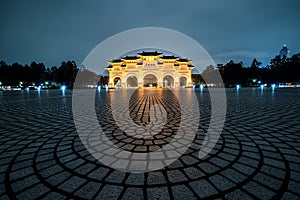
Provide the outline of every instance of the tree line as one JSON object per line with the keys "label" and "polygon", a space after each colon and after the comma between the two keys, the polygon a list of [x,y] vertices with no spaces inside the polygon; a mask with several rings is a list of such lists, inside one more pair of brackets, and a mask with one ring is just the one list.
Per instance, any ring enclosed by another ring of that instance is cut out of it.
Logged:
{"label": "tree line", "polygon": [[33,62],[29,65],[22,65],[18,63],[14,63],[10,65],[4,62],[5,61],[0,61],[0,81],[2,85],[7,86],[24,86],[24,87],[33,85],[37,86],[41,85],[55,88],[60,86],[58,85],[64,85],[70,88],[74,87],[74,82],[77,74],[79,70],[90,79],[84,82],[86,84],[97,84],[101,79],[97,74],[87,69],[82,65],[79,69],[75,62],[70,60],[61,62],[60,67],[54,66],[50,68],[46,68],[43,63],[39,63]]}
{"label": "tree line", "polygon": [[[219,64],[215,67],[213,66],[209,66],[200,74],[192,74],[192,80],[196,86],[205,83],[215,83],[216,85],[221,84],[216,78],[220,73],[225,87],[232,87],[238,84],[245,86],[256,86],[260,83],[268,84],[289,83],[293,83],[300,82],[300,53],[294,55],[290,58],[277,56],[271,60],[269,66],[261,67],[262,63],[256,59],[253,60],[250,66],[246,66],[241,62],[236,63],[232,60],[225,64]],[[75,62],[70,60],[62,62],[59,67],[54,66],[50,68],[46,68],[44,64],[33,62],[29,65],[22,65],[18,63],[8,64],[3,61],[0,61],[0,79],[1,85],[20,86],[20,82],[22,86],[40,85],[48,83],[50,87],[57,87],[63,84],[70,88],[73,87],[76,76],[79,71],[83,74],[81,77],[86,77],[81,82],[77,81],[78,86],[90,84],[93,85],[103,85],[108,84],[108,77],[98,75],[82,66],[78,67]]]}
{"label": "tree line", "polygon": [[264,67],[261,67],[262,63],[256,59],[253,60],[250,66],[246,66],[241,62],[236,63],[232,60],[225,64],[218,64],[217,67],[212,66],[208,66],[201,74],[197,75],[193,74],[192,77],[192,81],[197,85],[205,83],[215,83],[216,85],[221,84],[216,78],[220,73],[225,87],[232,87],[238,84],[247,87],[256,86],[259,84],[268,84],[291,83],[300,83],[300,53],[294,55],[290,58],[277,56],[275,58],[271,59],[270,64]]}

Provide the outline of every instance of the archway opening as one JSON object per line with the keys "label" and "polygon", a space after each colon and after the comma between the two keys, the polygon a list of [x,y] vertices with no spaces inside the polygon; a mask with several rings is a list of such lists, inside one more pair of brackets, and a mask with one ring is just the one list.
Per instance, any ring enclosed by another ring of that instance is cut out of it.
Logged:
{"label": "archway opening", "polygon": [[179,81],[180,87],[186,87],[187,85],[187,78],[185,77],[180,77]]}
{"label": "archway opening", "polygon": [[130,76],[128,77],[126,83],[127,81],[127,88],[131,88],[138,87],[138,80],[136,76]]}
{"label": "archway opening", "polygon": [[143,80],[144,86],[145,87],[157,87],[157,81],[158,83],[157,78],[156,76],[152,74],[149,74],[145,76]]}
{"label": "archway opening", "polygon": [[116,77],[115,79],[114,77],[113,84],[114,82],[114,87],[121,87],[121,78],[120,77]]}
{"label": "archway opening", "polygon": [[174,87],[174,78],[172,76],[168,75],[166,75],[163,79],[163,87]]}

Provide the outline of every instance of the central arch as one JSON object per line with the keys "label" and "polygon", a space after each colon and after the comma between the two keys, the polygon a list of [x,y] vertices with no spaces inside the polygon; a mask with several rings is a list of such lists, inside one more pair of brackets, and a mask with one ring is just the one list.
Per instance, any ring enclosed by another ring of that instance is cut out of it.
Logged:
{"label": "central arch", "polygon": [[146,74],[148,75],[144,76],[143,81],[144,87],[157,87],[158,83],[158,81],[157,77],[153,74]]}
{"label": "central arch", "polygon": [[138,80],[136,76],[129,76],[126,81],[127,87],[127,88],[131,88],[138,87]]}
{"label": "central arch", "polygon": [[166,75],[165,77],[164,75],[163,82],[163,87],[174,87],[174,78],[170,75]]}

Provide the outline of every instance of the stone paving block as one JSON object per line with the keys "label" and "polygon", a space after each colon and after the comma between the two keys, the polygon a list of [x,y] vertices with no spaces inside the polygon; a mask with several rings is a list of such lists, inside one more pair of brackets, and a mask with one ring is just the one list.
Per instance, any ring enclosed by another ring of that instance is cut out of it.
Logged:
{"label": "stone paving block", "polygon": [[186,175],[187,175],[189,179],[197,179],[206,175],[201,171],[199,169],[192,167],[188,167],[190,168],[185,168],[184,171]]}
{"label": "stone paving block", "polygon": [[33,186],[34,185],[35,185],[41,181],[37,178],[37,177],[33,175],[33,176],[26,177],[26,178],[19,181],[14,182],[11,186],[14,192],[20,192],[18,191],[23,190],[25,189]]}
{"label": "stone paving block", "polygon": [[163,200],[170,200],[169,191],[168,193],[168,188],[166,187],[158,187],[156,188],[148,188],[147,191],[147,199],[152,200],[158,200],[156,199]]}
{"label": "stone paving block", "polygon": [[183,185],[177,185],[179,186],[174,186],[172,187],[172,191],[174,199],[180,200],[185,199],[197,199],[197,198],[193,193],[187,186]]}
{"label": "stone paving block", "polygon": [[36,163],[36,167],[38,170],[42,170],[46,168],[48,168],[56,164],[55,160],[48,160],[44,161]]}
{"label": "stone paving block", "polygon": [[64,190],[70,193],[71,193],[80,188],[86,181],[86,180],[81,178],[77,176],[71,176],[71,177],[66,179],[65,182],[64,182],[58,186],[59,189]]}
{"label": "stone paving block", "polygon": [[294,181],[290,181],[288,185],[288,189],[293,192],[297,194],[298,195],[300,195],[300,185],[298,181],[298,183]]}
{"label": "stone paving block", "polygon": [[164,175],[162,174],[164,173],[158,172],[149,172],[148,175],[147,183],[150,185],[164,184],[166,183],[166,179]]}
{"label": "stone paving block", "polygon": [[123,172],[121,172],[116,170],[112,172],[106,179],[107,182],[120,183],[122,183],[125,177],[125,173]]}
{"label": "stone paving block", "polygon": [[285,192],[282,198],[282,199],[291,200],[298,200],[299,198],[299,196],[291,193],[289,192]]}
{"label": "stone paving block", "polygon": [[209,179],[213,185],[221,191],[224,191],[229,189],[235,186],[235,184],[233,182],[226,178],[220,175],[215,175],[209,178]]}
{"label": "stone paving block", "polygon": [[173,183],[187,181],[188,179],[186,177],[181,171],[177,170],[170,170],[172,171],[168,171],[167,174],[169,181]]}
{"label": "stone paving block", "polygon": [[39,155],[37,156],[36,161],[37,162],[45,161],[46,160],[50,160],[54,159],[54,157],[53,153],[48,153],[50,154]]}
{"label": "stone paving block", "polygon": [[256,169],[250,166],[245,165],[240,163],[235,163],[232,167],[238,171],[241,172],[246,175],[251,175],[255,170]]}
{"label": "stone paving block", "polygon": [[48,168],[44,169],[43,170],[39,172],[42,177],[46,178],[54,174],[56,174],[63,171],[63,168],[58,165],[55,165]]}
{"label": "stone paving block", "polygon": [[139,174],[135,173],[131,173],[127,178],[125,182],[125,184],[130,185],[143,185],[144,183],[144,174],[138,173]]}
{"label": "stone paving block", "polygon": [[241,190],[236,190],[234,191],[229,193],[225,195],[226,200],[227,199],[234,200],[250,200],[254,199],[247,194]]}
{"label": "stone paving block", "polygon": [[236,183],[239,183],[243,181],[247,178],[247,176],[242,174],[239,172],[233,169],[229,168],[230,169],[227,169],[221,172],[222,175]]}
{"label": "stone paving block", "polygon": [[65,181],[71,177],[71,174],[65,171],[62,172],[55,175],[50,176],[48,179],[45,180],[52,185],[56,185],[55,186]]}
{"label": "stone paving block", "polygon": [[175,161],[168,166],[166,166],[170,169],[176,169],[184,166],[182,162],[179,160],[177,160]]}
{"label": "stone paving block", "polygon": [[200,160],[195,158],[191,156],[182,156],[181,159],[182,160],[184,164],[188,165],[192,165],[199,162]]}
{"label": "stone paving block", "polygon": [[108,185],[105,185],[101,191],[95,199],[118,199],[118,198],[123,190],[123,187],[121,186],[117,186],[106,184]]}
{"label": "stone paving block", "polygon": [[52,199],[58,200],[62,200],[67,198],[63,195],[55,192],[51,192],[49,193],[44,197],[42,198],[48,200],[54,200]]}
{"label": "stone paving block", "polygon": [[93,170],[96,166],[93,164],[87,163],[75,169],[74,171],[80,174],[87,174]]}
{"label": "stone paving block", "polygon": [[99,183],[93,182],[89,182],[87,183],[83,186],[82,186],[73,194],[81,198],[90,199],[91,199],[96,195],[98,191],[101,186],[101,184]]}
{"label": "stone paving block", "polygon": [[210,162],[211,162],[216,165],[222,168],[223,168],[230,164],[230,162],[226,161],[226,160],[215,157],[214,156],[211,160],[210,158]]}
{"label": "stone paving block", "polygon": [[122,199],[134,200],[138,199],[140,200],[144,199],[144,194],[142,189],[140,188],[128,188],[125,192],[123,196],[122,195]]}
{"label": "stone paving block", "polygon": [[78,155],[76,155],[72,153],[71,155],[67,155],[63,157],[61,157],[59,158],[60,162],[65,163],[66,163],[79,157],[76,156]]}
{"label": "stone paving block", "polygon": [[200,179],[202,180],[190,182],[189,184],[196,193],[200,198],[205,198],[214,195],[218,194],[218,192],[207,180],[203,179]]}
{"label": "stone paving block", "polygon": [[91,172],[87,175],[89,178],[102,180],[107,175],[110,170],[107,168],[100,167],[102,168],[97,168],[93,171]]}
{"label": "stone paving block", "polygon": [[32,167],[31,166],[29,167],[23,168],[19,170],[15,171],[11,173],[10,174],[10,180],[12,181],[22,178],[26,176],[33,175],[34,173],[34,171]]}
{"label": "stone paving block", "polygon": [[278,178],[284,179],[285,175],[286,172],[284,170],[276,169],[278,168],[273,168],[269,166],[265,165],[264,165],[261,167],[261,171],[271,176],[274,176]]}
{"label": "stone paving block", "polygon": [[41,196],[49,191],[49,189],[42,184],[39,184],[17,195],[17,198],[20,199],[35,199]]}
{"label": "stone paving block", "polygon": [[29,154],[24,154],[20,155],[16,158],[16,162],[22,161],[34,158],[35,154],[33,153],[27,153]]}
{"label": "stone paving block", "polygon": [[239,162],[246,165],[256,168],[258,166],[259,162],[258,160],[257,162],[257,160],[246,157],[242,157],[237,161]]}
{"label": "stone paving block", "polygon": [[273,167],[284,169],[285,169],[285,166],[283,161],[273,159],[269,158],[264,158],[264,163],[269,165]]}
{"label": "stone paving block", "polygon": [[222,153],[221,153],[217,155],[219,156],[219,157],[227,161],[232,161],[237,157],[230,154]]}
{"label": "stone paving block", "polygon": [[262,199],[271,199],[275,194],[275,193],[261,185],[258,184],[252,181],[242,187],[245,191],[246,190],[251,193],[255,195],[257,198]]}
{"label": "stone paving block", "polygon": [[202,170],[206,173],[211,174],[209,173],[213,173],[219,170],[220,170],[220,168],[216,166],[209,163],[201,163],[197,166],[199,166],[201,170]]}
{"label": "stone paving block", "polygon": [[282,184],[282,181],[274,177],[269,176],[261,173],[259,173],[252,179],[263,185],[266,185],[276,190],[279,190]]}

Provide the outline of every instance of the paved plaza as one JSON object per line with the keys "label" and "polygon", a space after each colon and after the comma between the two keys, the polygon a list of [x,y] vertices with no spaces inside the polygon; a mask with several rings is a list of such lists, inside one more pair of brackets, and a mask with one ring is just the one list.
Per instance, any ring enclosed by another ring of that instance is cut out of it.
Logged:
{"label": "paved plaza", "polygon": [[[101,163],[90,154],[82,143],[76,131],[72,110],[72,90],[67,90],[64,95],[60,90],[25,91],[0,92],[0,199],[177,199],[181,200],[186,199],[300,199],[300,89],[291,88],[279,89],[242,88],[238,91],[234,89],[226,89],[227,101],[227,111],[225,124],[221,136],[211,152],[202,159],[198,158],[199,149],[206,134],[210,120],[210,96],[206,88],[202,91],[195,90],[199,103],[200,117],[199,130],[192,144],[180,158],[168,166],[162,169],[145,173],[132,173],[119,171]],[[160,104],[166,109],[168,121],[165,128],[161,133],[150,139],[138,138],[134,139],[124,134],[117,128],[111,113],[110,99],[113,90],[97,92],[95,102],[99,123],[107,136],[115,145],[127,151],[138,152],[151,152],[163,147],[176,135],[181,112],[178,106],[178,102],[170,90],[166,89],[152,89],[150,94],[147,89],[136,91],[130,100],[130,116],[135,123],[141,126],[150,124],[149,105]],[[192,89],[182,89],[182,93]]]}

